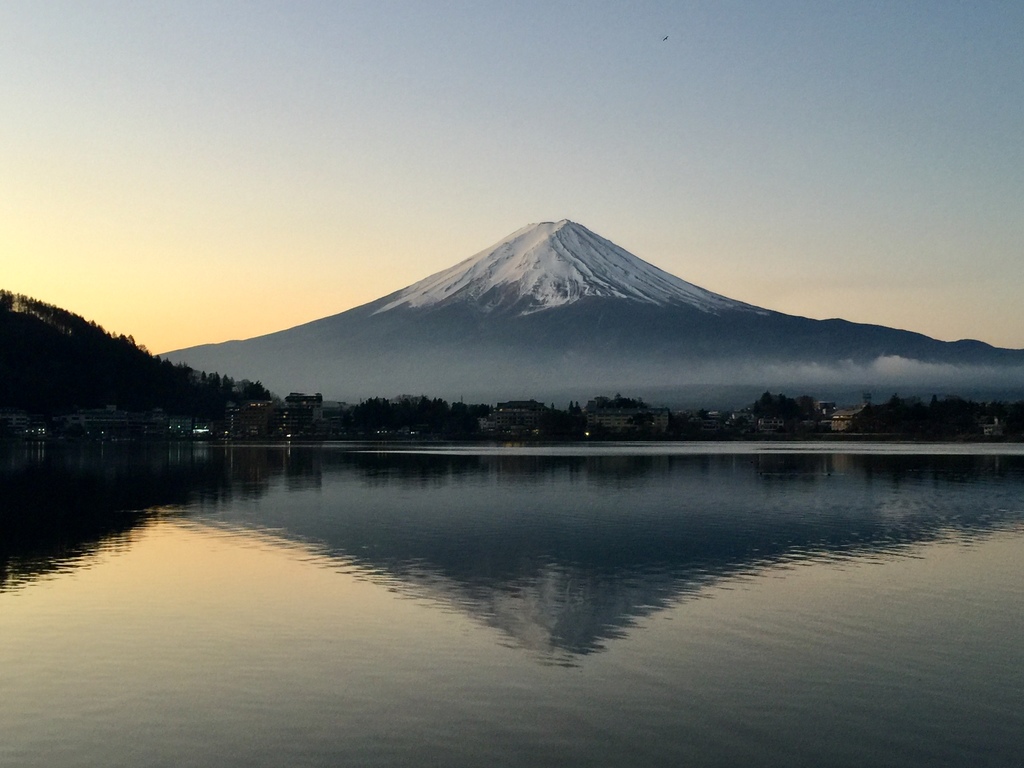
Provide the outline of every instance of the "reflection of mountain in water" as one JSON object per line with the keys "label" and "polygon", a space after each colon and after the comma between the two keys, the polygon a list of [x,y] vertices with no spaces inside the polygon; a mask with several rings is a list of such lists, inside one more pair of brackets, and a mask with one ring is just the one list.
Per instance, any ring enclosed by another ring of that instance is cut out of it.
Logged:
{"label": "reflection of mountain in water", "polygon": [[971,538],[1024,521],[1024,457],[801,454],[532,456],[364,453],[338,448],[164,448],[49,450],[43,455],[5,452],[0,474],[6,501],[0,513],[0,589],[58,568],[72,567],[96,548],[126,541],[154,507],[168,506],[220,525],[261,530],[306,543],[345,571],[460,610],[502,631],[515,642],[563,662],[595,650],[639,619],[717,581],[781,563],[840,559],[868,553],[888,555],[915,544],[947,537]]}
{"label": "reflection of mountain in water", "polygon": [[214,516],[223,523],[262,527],[309,543],[349,569],[407,592],[440,600],[509,633],[519,644],[562,655],[593,652],[636,620],[724,577],[748,574],[772,564],[853,557],[865,553],[894,553],[914,544],[951,536],[968,538],[1020,522],[1024,514],[1019,496],[1024,476],[1023,458],[968,456],[800,455],[722,455],[559,457],[487,455],[363,454],[323,451],[302,460],[321,481],[317,491],[239,515],[223,507]]}

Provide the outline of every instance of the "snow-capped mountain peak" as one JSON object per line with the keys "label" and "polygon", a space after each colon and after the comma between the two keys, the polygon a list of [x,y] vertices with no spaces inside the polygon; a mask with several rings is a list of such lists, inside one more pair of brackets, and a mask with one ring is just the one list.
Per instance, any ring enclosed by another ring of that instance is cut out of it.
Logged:
{"label": "snow-capped mountain peak", "polygon": [[378,313],[401,307],[423,308],[459,302],[472,303],[485,312],[501,309],[517,314],[527,314],[573,303],[587,297],[611,297],[658,305],[685,304],[714,314],[727,309],[757,309],[695,286],[642,260],[577,223],[563,220],[529,225],[513,233],[495,245],[447,269],[430,276],[398,292]]}

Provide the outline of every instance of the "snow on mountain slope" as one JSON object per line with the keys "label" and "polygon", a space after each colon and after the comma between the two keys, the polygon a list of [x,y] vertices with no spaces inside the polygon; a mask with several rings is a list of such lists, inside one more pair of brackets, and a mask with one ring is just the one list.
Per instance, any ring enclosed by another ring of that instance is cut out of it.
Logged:
{"label": "snow on mountain slope", "polygon": [[374,314],[379,314],[402,306],[422,308],[458,302],[474,303],[485,312],[504,307],[522,315],[573,303],[585,297],[614,297],[658,305],[685,304],[713,314],[730,309],[765,312],[756,307],[724,297],[684,281],[642,260],[577,223],[564,220],[530,225],[515,232],[492,247],[404,289]]}

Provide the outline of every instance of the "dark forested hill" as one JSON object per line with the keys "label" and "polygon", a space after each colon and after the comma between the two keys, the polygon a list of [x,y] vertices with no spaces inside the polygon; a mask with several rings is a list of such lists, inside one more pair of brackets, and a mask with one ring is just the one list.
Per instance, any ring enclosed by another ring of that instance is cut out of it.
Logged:
{"label": "dark forested hill", "polygon": [[225,404],[229,399],[269,398],[270,394],[259,382],[237,384],[229,377],[197,372],[185,365],[176,365],[152,355],[130,337],[112,335],[95,323],[55,306],[21,295],[0,290],[0,407],[16,407],[39,413],[52,413],[73,408],[91,408],[114,404],[123,409],[141,411],[160,407],[170,413],[216,418],[223,416]]}

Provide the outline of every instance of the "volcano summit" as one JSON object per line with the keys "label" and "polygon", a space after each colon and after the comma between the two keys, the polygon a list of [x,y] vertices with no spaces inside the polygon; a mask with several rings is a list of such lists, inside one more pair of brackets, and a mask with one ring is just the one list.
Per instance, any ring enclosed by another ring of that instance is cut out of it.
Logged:
{"label": "volcano summit", "polygon": [[222,370],[261,381],[275,392],[316,391],[340,399],[422,392],[453,399],[463,396],[489,401],[511,397],[582,398],[604,391],[665,392],[683,388],[748,385],[754,388],[868,386],[907,390],[931,386],[941,393],[965,387],[1017,387],[1024,376],[1024,350],[999,349],[977,341],[942,342],[916,333],[835,319],[815,320],[767,310],[708,291],[661,270],[574,222],[565,220],[526,226],[480,253],[394,293],[348,311],[265,336],[179,350],[163,356],[199,369]]}
{"label": "volcano summit", "polygon": [[556,223],[547,222],[524,227],[491,248],[402,290],[378,312],[404,306],[419,308],[457,303],[473,304],[482,312],[500,311],[521,315],[568,305],[589,298],[613,298],[660,306],[686,305],[710,312],[738,308],[757,309],[695,286],[657,268],[574,222],[563,220]]}

